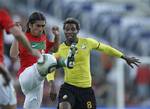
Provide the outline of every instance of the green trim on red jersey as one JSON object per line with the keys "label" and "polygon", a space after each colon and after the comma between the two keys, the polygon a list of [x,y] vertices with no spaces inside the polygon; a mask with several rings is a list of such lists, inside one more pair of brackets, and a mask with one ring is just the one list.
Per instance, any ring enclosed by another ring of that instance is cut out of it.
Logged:
{"label": "green trim on red jersey", "polygon": [[45,42],[30,42],[32,47],[32,48],[37,49],[46,49],[46,45]]}

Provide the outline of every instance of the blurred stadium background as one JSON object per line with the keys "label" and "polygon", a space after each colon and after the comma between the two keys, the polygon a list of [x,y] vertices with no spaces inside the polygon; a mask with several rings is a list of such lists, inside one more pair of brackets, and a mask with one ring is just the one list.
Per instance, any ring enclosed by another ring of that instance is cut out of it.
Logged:
{"label": "blurred stadium background", "polygon": [[[124,64],[124,62],[118,60],[108,56],[104,54],[93,51],[91,54],[91,70],[93,77],[93,87],[95,91],[97,102],[98,109],[121,109],[125,108],[130,109],[150,109],[150,48],[149,50],[150,42],[150,0],[0,0],[0,6],[4,5],[10,9],[11,14],[14,21],[21,21],[23,28],[25,28],[27,20],[30,14],[35,11],[42,11],[46,15],[48,32],[49,32],[51,25],[58,25],[61,29],[61,33],[62,35],[61,40],[64,41],[64,36],[62,31],[62,27],[64,19],[68,17],[74,17],[78,19],[81,23],[81,28],[80,35],[84,37],[92,37],[98,40],[111,45],[116,48],[124,52],[129,55],[134,56],[138,56],[142,62],[139,68],[131,69]],[[14,60],[9,57],[9,50],[13,39],[11,35],[5,34],[4,41],[5,39],[5,62],[10,71],[14,81],[14,85],[16,89],[18,102],[18,109],[22,109],[24,97],[20,89],[16,75],[19,65],[18,61]],[[42,105],[42,107],[47,107],[42,109],[55,109],[57,101],[55,102],[50,101],[49,96],[49,89],[48,84],[45,80],[44,95]],[[59,69],[55,79],[58,92],[60,84],[63,82],[63,73],[59,73],[63,70]],[[53,40],[53,36],[50,33],[49,38]]]}

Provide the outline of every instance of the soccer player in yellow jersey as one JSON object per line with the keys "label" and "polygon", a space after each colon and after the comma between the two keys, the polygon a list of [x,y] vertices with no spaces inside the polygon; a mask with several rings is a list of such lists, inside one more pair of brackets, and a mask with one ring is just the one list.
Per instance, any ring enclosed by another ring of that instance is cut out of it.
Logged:
{"label": "soccer player in yellow jersey", "polygon": [[72,18],[67,18],[64,23],[63,29],[65,34],[66,39],[64,43],[61,44],[57,53],[55,54],[57,57],[61,56],[65,58],[66,58],[67,54],[71,44],[76,42],[77,52],[75,56],[75,64],[73,68],[72,69],[64,68],[65,74],[64,84],[62,84],[59,92],[58,101],[58,109],[96,109],[96,102],[95,97],[91,84],[90,62],[90,51],[93,50],[97,50],[105,53],[112,56],[123,59],[127,62],[127,64],[133,67],[133,64],[137,66],[139,62],[137,58],[131,57],[131,58],[126,56],[121,52],[116,49],[111,47],[111,46],[104,44],[94,39],[90,38],[82,38],[79,36],[77,36],[78,33],[80,29],[80,27],[79,23],[76,19]]}

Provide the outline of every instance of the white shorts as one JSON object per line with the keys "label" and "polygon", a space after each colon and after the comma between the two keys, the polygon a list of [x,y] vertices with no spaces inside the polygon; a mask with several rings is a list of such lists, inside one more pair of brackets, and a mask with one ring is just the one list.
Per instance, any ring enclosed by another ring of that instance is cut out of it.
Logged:
{"label": "white shorts", "polygon": [[7,104],[12,105],[17,104],[16,95],[16,93],[12,83],[11,84],[11,81],[9,85],[5,87],[4,85],[3,87],[4,80],[2,75],[0,73],[0,105],[9,105]]}
{"label": "white shorts", "polygon": [[42,103],[43,94],[43,90],[44,78],[41,76],[40,75],[35,65],[35,64],[27,68],[23,71],[19,77],[19,81],[21,86],[21,88],[25,96],[24,108],[27,109],[40,109],[41,101]]}

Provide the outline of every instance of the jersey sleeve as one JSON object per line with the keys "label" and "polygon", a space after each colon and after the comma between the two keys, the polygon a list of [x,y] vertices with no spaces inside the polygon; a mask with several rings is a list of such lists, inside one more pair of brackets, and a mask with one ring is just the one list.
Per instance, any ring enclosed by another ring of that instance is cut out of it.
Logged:
{"label": "jersey sleeve", "polygon": [[103,43],[99,43],[99,47],[98,45],[97,50],[101,51],[109,55],[114,56],[119,58],[124,55],[122,52],[110,46]]}
{"label": "jersey sleeve", "polygon": [[99,51],[103,52],[109,55],[114,56],[119,58],[124,55],[122,52],[110,46],[100,42],[96,40],[91,38],[87,38],[88,41],[91,48],[91,49],[95,49]]}
{"label": "jersey sleeve", "polygon": [[13,20],[12,20],[7,11],[3,10],[0,10],[0,14],[1,18],[0,17],[0,22],[2,26],[6,31],[7,32],[9,32],[9,29],[14,26]]}
{"label": "jersey sleeve", "polygon": [[92,48],[90,49],[95,49],[99,46],[99,42],[96,40],[91,38],[87,38],[87,39],[89,46],[90,47]]}
{"label": "jersey sleeve", "polygon": [[54,44],[54,42],[48,40],[48,38],[46,38],[46,48],[45,52],[48,53],[50,51]]}
{"label": "jersey sleeve", "polygon": [[63,57],[64,52],[63,48],[63,44],[60,44],[58,51],[52,54],[54,55],[56,59],[58,59],[62,57]]}
{"label": "jersey sleeve", "polygon": [[54,80],[55,70],[54,72],[47,74],[46,79],[47,77],[47,81],[49,81]]}

